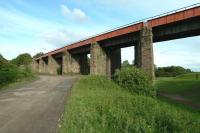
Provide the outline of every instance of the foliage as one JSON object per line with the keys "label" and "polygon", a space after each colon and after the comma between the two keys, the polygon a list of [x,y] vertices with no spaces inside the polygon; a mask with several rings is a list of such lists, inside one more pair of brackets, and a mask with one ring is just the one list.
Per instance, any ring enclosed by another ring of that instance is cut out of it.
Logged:
{"label": "foliage", "polygon": [[17,68],[18,67],[12,64],[6,63],[4,65],[3,63],[0,67],[0,86],[3,84],[8,84],[6,83],[14,82],[17,78],[19,74],[19,69]]}
{"label": "foliage", "polygon": [[22,67],[24,68],[21,67],[21,68],[11,63],[7,62],[2,62],[0,65],[0,89],[3,86],[7,85],[7,84],[21,80],[27,78],[33,77],[33,74],[30,67],[26,66]]}
{"label": "foliage", "polygon": [[60,129],[59,128],[60,133],[90,133],[94,132],[103,133],[116,133],[120,132],[145,133],[171,133],[180,132],[195,133],[200,132],[200,118],[199,114],[193,113],[157,100],[150,97],[141,96],[133,94],[126,90],[119,87],[119,86],[103,77],[97,76],[87,76],[83,77],[76,83],[71,91],[71,96],[65,108],[65,112],[59,125]]}
{"label": "foliage", "polygon": [[0,53],[0,67],[3,63],[4,64],[8,62]]}
{"label": "foliage", "polygon": [[19,66],[23,65],[27,65],[31,64],[32,60],[32,58],[30,54],[26,53],[24,54],[19,55],[17,58],[16,58],[11,61],[11,63],[16,65]]}
{"label": "foliage", "polygon": [[189,69],[186,69],[180,66],[170,66],[168,67],[160,67],[156,68],[156,69],[155,73],[156,77],[173,77],[183,74],[189,73],[193,72]]}
{"label": "foliage", "polygon": [[37,54],[33,56],[33,58],[37,58],[45,54],[42,52],[41,52],[37,53]]}
{"label": "foliage", "polygon": [[135,93],[142,95],[155,96],[156,94],[155,88],[152,85],[148,77],[145,72],[140,69],[139,69],[135,67],[122,67],[121,69],[116,71],[114,75],[114,80],[117,84],[126,89],[127,89],[132,92]]}
{"label": "foliage", "polygon": [[123,61],[122,66],[123,67],[130,67],[131,65],[128,60],[124,60],[126,61]]}

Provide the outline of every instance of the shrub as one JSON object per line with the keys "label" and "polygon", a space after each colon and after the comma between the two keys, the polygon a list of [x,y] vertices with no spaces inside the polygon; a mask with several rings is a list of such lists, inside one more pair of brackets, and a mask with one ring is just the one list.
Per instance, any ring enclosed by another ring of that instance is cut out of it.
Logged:
{"label": "shrub", "polygon": [[157,95],[156,94],[155,88],[152,85],[146,73],[140,69],[133,67],[122,67],[121,70],[117,70],[114,75],[114,80],[117,84],[126,89],[127,89],[132,92],[135,93],[142,95],[153,96]]}
{"label": "shrub", "polygon": [[4,63],[6,64],[1,64],[0,69],[0,85],[5,84],[16,81],[16,80],[19,75],[19,73],[20,73],[18,68],[16,68],[18,67],[14,65],[9,63]]}
{"label": "shrub", "polygon": [[28,66],[26,66],[22,68],[20,68],[13,64],[9,63],[2,63],[4,64],[0,64],[0,87],[1,87],[7,84],[21,80],[27,78],[32,78],[33,76],[33,74],[30,67]]}

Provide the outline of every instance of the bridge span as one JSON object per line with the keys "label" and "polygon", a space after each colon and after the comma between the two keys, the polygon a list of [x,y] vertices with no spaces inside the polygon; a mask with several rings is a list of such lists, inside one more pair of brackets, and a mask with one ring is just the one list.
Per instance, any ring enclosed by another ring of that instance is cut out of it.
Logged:
{"label": "bridge span", "polygon": [[[46,74],[57,74],[57,70],[60,69],[63,74],[87,74],[104,75],[108,77],[111,77],[115,70],[121,67],[121,48],[133,46],[135,47],[135,54],[129,56],[135,56],[135,65],[140,68],[144,69],[149,75],[152,80],[154,80],[154,67],[153,44],[155,42],[159,42],[169,40],[182,38],[200,35],[200,3],[194,5],[176,10],[156,16],[138,21],[106,32],[84,39],[61,48],[47,53],[38,58],[33,60],[33,70],[36,72]],[[88,58],[87,54],[91,54],[90,59]]]}

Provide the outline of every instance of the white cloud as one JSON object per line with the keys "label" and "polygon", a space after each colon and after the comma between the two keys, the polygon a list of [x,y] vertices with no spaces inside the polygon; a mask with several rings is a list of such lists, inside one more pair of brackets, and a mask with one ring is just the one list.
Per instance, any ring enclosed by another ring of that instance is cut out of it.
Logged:
{"label": "white cloud", "polygon": [[84,12],[82,10],[78,9],[75,8],[73,11],[74,15],[77,20],[82,22],[88,19],[88,18]]}
{"label": "white cloud", "polygon": [[86,34],[77,34],[73,32],[71,32],[66,29],[64,29],[60,30],[47,32],[43,32],[40,36],[42,38],[47,42],[50,44],[55,45],[57,47],[61,47],[68,44],[78,40],[86,36],[84,35]]}
{"label": "white cloud", "polygon": [[70,9],[65,5],[61,5],[61,10],[62,14],[68,18],[75,20],[78,22],[84,22],[88,21],[89,17],[85,14],[85,12],[80,9],[76,8],[72,9]]}
{"label": "white cloud", "polygon": [[[0,53],[8,59],[12,59],[13,58],[19,54],[27,52],[31,53],[33,55],[39,52],[49,52],[49,51],[60,47],[68,44],[73,41],[78,40],[87,35],[88,35],[87,31],[82,30],[70,25],[64,25],[46,20],[45,19],[41,19],[28,15],[25,13],[18,10],[12,9],[8,9],[0,8],[0,28],[1,26],[0,35]],[[70,29],[74,29],[71,32]]]}
{"label": "white cloud", "polygon": [[70,10],[67,6],[63,5],[61,5],[61,9],[62,13],[66,16],[70,15],[71,11]]}

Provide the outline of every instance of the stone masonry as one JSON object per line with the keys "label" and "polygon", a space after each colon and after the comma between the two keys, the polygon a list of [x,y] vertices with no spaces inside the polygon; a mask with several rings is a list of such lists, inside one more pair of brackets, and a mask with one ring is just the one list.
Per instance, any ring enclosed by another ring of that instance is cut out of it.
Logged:
{"label": "stone masonry", "polygon": [[147,72],[149,76],[152,81],[155,79],[154,68],[154,64],[153,47],[153,38],[152,29],[146,26],[142,28],[140,32],[140,37],[138,46],[136,46],[136,56],[137,66],[141,68]]}
{"label": "stone masonry", "polygon": [[111,78],[116,69],[121,67],[121,50],[119,49],[109,49],[105,50],[97,43],[93,43],[95,44],[91,44],[91,48],[90,53],[91,53],[90,66],[90,74],[99,75],[103,75],[109,77],[107,78]]}
{"label": "stone masonry", "polygon": [[107,60],[107,56],[106,53],[101,46],[97,43],[93,43],[92,45],[91,43],[90,55],[91,53],[90,66],[90,74],[97,75],[102,75],[106,76],[107,75],[107,71],[106,69],[107,65],[106,64]]}
{"label": "stone masonry", "polygon": [[72,55],[70,52],[66,51],[65,51],[63,55],[63,74],[88,74],[89,72],[89,68],[87,54],[78,54]]}
{"label": "stone masonry", "polygon": [[57,70],[60,66],[59,65],[55,58],[53,56],[49,56],[48,59],[48,74],[56,75],[57,74]]}

